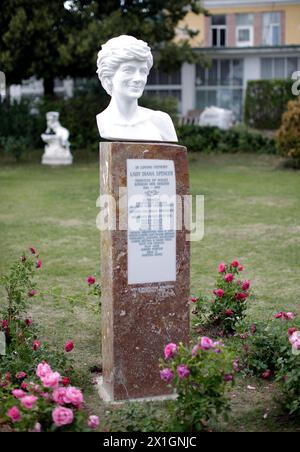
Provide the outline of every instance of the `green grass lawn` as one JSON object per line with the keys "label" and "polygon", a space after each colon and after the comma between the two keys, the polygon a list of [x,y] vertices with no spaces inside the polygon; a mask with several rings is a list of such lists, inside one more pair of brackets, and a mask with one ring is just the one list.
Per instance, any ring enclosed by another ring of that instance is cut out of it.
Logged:
{"label": "green grass lawn", "polygon": [[[97,208],[96,203],[99,191],[98,162],[77,164],[70,168],[49,168],[38,165],[2,166],[0,170],[0,273],[6,272],[9,264],[20,255],[22,251],[32,245],[38,248],[44,266],[39,276],[39,285],[43,288],[55,287],[58,295],[41,300],[33,298],[31,313],[41,325],[43,335],[54,347],[62,347],[67,338],[75,341],[74,355],[79,366],[89,375],[89,367],[101,364],[100,348],[100,318],[95,309],[95,302],[87,293],[85,278],[92,274],[99,278],[100,256],[99,232],[96,227]],[[191,292],[203,291],[209,293],[213,288],[218,262],[239,258],[246,268],[244,273],[251,281],[258,300],[250,307],[249,314],[253,320],[266,319],[279,310],[291,310],[300,315],[299,293],[300,229],[300,172],[279,169],[277,156],[249,155],[190,155],[191,193],[205,195],[205,235],[202,241],[192,243]],[[233,414],[230,422],[216,427],[222,430],[298,430],[297,426],[272,414],[272,397],[276,387],[255,382],[256,391],[247,390],[248,382],[242,381],[232,394]],[[101,413],[103,408],[93,388],[88,388],[88,409]],[[266,409],[271,409],[271,414],[266,419],[262,419]]]}

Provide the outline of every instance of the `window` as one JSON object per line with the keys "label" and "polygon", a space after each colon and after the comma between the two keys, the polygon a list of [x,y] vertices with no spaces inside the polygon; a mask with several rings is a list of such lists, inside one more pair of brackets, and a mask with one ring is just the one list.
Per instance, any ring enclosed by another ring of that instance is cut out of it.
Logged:
{"label": "window", "polygon": [[243,59],[213,59],[210,68],[204,68],[198,65],[196,67],[196,108],[201,110],[210,106],[216,106],[232,110],[237,118],[241,118],[242,114],[243,82]]}
{"label": "window", "polygon": [[214,15],[212,16],[211,27],[211,42],[213,47],[225,47],[226,45],[226,16],[224,15]]}
{"label": "window", "polygon": [[281,12],[271,12],[269,13],[263,13],[263,24],[262,37],[263,35],[262,41],[263,45],[270,46],[279,46],[281,43]]}
{"label": "window", "polygon": [[297,57],[283,58],[262,58],[260,64],[261,62],[261,78],[266,80],[275,79],[281,79],[290,78],[292,73],[299,70],[298,59]]}
{"label": "window", "polygon": [[147,84],[150,85],[180,85],[181,83],[181,70],[171,73],[167,73],[157,69],[153,68],[152,68],[149,74]]}
{"label": "window", "polygon": [[236,44],[238,47],[253,46],[254,42],[254,29],[253,25],[254,21],[254,17],[253,14],[236,14]]}

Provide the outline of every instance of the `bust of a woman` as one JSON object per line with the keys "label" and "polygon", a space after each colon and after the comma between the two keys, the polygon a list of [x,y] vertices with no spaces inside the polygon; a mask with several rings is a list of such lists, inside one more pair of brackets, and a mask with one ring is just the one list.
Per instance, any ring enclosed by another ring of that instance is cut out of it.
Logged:
{"label": "bust of a woman", "polygon": [[98,53],[97,66],[97,73],[103,87],[112,98],[108,106],[102,113],[97,115],[97,123],[99,131],[101,137],[106,139],[123,140],[162,141],[177,142],[177,135],[172,120],[168,114],[160,111],[155,111],[138,105],[138,99],[142,96],[149,72],[153,64],[153,60],[150,48],[147,43],[130,36],[123,35],[109,40]]}

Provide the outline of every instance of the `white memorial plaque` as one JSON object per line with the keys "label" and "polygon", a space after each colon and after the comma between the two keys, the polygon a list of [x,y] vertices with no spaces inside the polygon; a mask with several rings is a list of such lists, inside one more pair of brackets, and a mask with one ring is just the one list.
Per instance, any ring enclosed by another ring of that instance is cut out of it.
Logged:
{"label": "white memorial plaque", "polygon": [[137,284],[176,281],[176,182],[174,162],[170,160],[148,159],[127,159],[128,225],[127,237],[128,241],[128,284]]}

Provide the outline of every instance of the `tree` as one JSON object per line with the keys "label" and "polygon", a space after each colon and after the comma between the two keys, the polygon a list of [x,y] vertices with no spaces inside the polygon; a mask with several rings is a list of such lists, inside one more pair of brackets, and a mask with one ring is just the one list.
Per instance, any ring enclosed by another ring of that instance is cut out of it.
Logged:
{"label": "tree", "polygon": [[66,41],[68,33],[72,32],[74,18],[70,11],[64,8],[64,1],[48,0],[44,2],[37,0],[2,0],[1,4],[0,27],[1,31],[0,40],[0,68],[6,75],[8,84],[19,82],[23,79],[35,75],[44,79],[44,86],[46,94],[53,94],[54,76],[65,76],[68,72],[60,53],[60,44]]}
{"label": "tree", "polygon": [[8,84],[16,83],[33,75],[44,79],[45,94],[53,94],[54,77],[77,76],[92,76],[95,72],[96,55],[103,42],[121,34],[130,34],[148,42],[156,54],[156,61],[162,68],[171,70],[179,67],[183,61],[195,62],[199,60],[199,56],[194,53],[188,43],[188,39],[196,34],[194,30],[185,29],[186,39],[179,42],[174,41],[178,22],[184,18],[188,11],[197,13],[204,12],[199,0],[73,0],[67,2],[60,0],[48,0],[44,2],[37,0],[2,0],[0,20],[0,68],[6,75]]}

